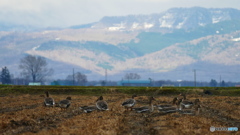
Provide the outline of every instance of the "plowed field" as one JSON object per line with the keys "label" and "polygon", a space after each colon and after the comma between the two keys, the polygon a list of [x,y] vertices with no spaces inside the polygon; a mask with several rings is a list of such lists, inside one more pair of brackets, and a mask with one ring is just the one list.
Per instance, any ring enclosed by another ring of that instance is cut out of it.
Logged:
{"label": "plowed field", "polygon": [[[94,96],[68,95],[51,95],[55,100],[57,102],[69,96],[73,97],[71,106],[66,110],[62,110],[57,107],[44,107],[43,104],[44,97],[37,95],[32,95],[26,94],[15,96],[11,95],[0,97],[0,134],[6,135],[17,134],[42,134],[46,135],[59,134],[84,135],[96,135],[100,134],[105,135],[148,135],[146,134],[157,135],[161,134],[165,135],[186,134],[190,135],[197,134],[201,135],[204,134],[240,134],[240,132],[220,131],[210,132],[209,128],[212,126],[217,127],[236,127],[240,128],[240,97],[216,96],[203,96],[191,94],[186,97],[190,100],[194,100],[196,97],[200,99],[202,107],[199,115],[189,115],[177,113],[164,114],[155,110],[154,112],[141,114],[133,111],[125,111],[123,107],[120,106],[124,100],[131,97],[131,95],[119,94],[115,94],[103,95],[104,99],[109,105],[109,110],[104,112],[96,111],[89,113],[83,113],[79,108],[80,106],[89,105],[93,105],[98,97]],[[158,100],[153,103],[156,104],[171,102],[171,101],[174,96],[159,96],[159,95],[154,98]],[[135,98],[137,101],[136,107],[146,105],[148,101],[146,96],[139,96]]]}

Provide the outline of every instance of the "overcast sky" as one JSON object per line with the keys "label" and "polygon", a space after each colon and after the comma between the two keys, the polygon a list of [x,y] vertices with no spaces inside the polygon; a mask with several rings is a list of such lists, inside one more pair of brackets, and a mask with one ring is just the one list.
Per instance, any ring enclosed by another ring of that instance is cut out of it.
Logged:
{"label": "overcast sky", "polygon": [[67,26],[84,24],[98,21],[105,16],[117,16],[133,14],[143,14],[160,13],[174,7],[190,7],[197,6],[209,8],[233,8],[240,9],[240,5],[239,0],[0,0],[0,22],[13,22],[21,24],[27,24],[49,26]]}

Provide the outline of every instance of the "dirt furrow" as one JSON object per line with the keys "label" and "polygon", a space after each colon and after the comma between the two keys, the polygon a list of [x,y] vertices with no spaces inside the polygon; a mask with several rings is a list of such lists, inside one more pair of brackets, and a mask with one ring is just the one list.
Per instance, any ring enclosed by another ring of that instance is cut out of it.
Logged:
{"label": "dirt furrow", "polygon": [[68,109],[70,110],[64,110],[59,112],[58,114],[46,115],[40,117],[35,119],[24,119],[17,121],[11,120],[9,124],[2,125],[2,128],[4,128],[0,133],[8,135],[9,134],[20,134],[25,132],[29,132],[36,133],[44,129],[48,130],[49,129],[55,128],[63,121],[67,119],[69,119],[82,113],[81,111],[71,109],[73,110]]}
{"label": "dirt furrow", "polygon": [[152,135],[156,134],[155,129],[154,130],[151,126],[151,124],[153,121],[152,117],[150,113],[142,114],[136,113],[132,111],[130,112],[124,112],[124,115],[123,113],[122,117],[119,122],[119,129],[118,134],[120,135],[124,134],[141,135],[146,135],[150,134]]}
{"label": "dirt furrow", "polygon": [[221,111],[217,110],[207,106],[204,106],[203,108],[204,110],[202,114],[200,115],[204,115],[203,116],[208,118],[212,118],[220,122],[229,127],[240,127],[240,121],[239,119],[235,119],[228,116],[222,114]]}
{"label": "dirt furrow", "polygon": [[26,109],[32,109],[36,108],[41,105],[44,105],[39,103],[37,104],[36,104],[21,106],[16,107],[4,108],[0,109],[0,113],[13,112],[20,111]]}

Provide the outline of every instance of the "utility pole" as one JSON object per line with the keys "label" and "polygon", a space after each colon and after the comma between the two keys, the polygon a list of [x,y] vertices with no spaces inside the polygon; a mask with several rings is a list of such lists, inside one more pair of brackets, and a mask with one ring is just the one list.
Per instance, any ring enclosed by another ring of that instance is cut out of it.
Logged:
{"label": "utility pole", "polygon": [[107,69],[105,69],[105,82],[107,82]]}
{"label": "utility pole", "polygon": [[221,74],[220,76],[220,80],[219,87],[221,87]]}
{"label": "utility pole", "polygon": [[75,84],[75,76],[74,73],[75,75],[74,71],[74,67],[73,69],[73,87]]}
{"label": "utility pole", "polygon": [[194,85],[196,88],[196,70],[195,69],[193,70],[194,74]]}

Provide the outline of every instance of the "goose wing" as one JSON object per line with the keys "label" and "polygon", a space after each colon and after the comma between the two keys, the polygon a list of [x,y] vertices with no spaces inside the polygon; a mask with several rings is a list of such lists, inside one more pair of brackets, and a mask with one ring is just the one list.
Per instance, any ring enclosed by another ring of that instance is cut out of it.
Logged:
{"label": "goose wing", "polygon": [[193,102],[189,101],[182,101],[181,104],[184,105],[193,105]]}
{"label": "goose wing", "polygon": [[60,108],[61,107],[68,108],[70,106],[71,102],[68,100],[61,100],[59,103]]}
{"label": "goose wing", "polygon": [[148,106],[144,106],[142,107],[134,108],[132,109],[139,113],[141,113],[149,111],[149,107]]}
{"label": "goose wing", "polygon": [[53,106],[55,103],[54,99],[50,97],[46,97],[44,101],[45,106]]}
{"label": "goose wing", "polygon": [[173,113],[177,111],[177,108],[173,107],[171,107],[167,108],[159,109],[159,112],[168,113]]}
{"label": "goose wing", "polygon": [[97,100],[96,105],[97,109],[102,110],[108,110],[108,106],[107,102],[106,102],[102,100],[98,101]]}
{"label": "goose wing", "polygon": [[191,108],[193,106],[193,102],[184,100],[185,101],[180,102],[182,103],[180,104],[186,108]]}
{"label": "goose wing", "polygon": [[135,105],[135,100],[133,99],[128,99],[122,103],[122,107],[123,106],[131,107]]}
{"label": "goose wing", "polygon": [[159,108],[157,109],[162,109],[174,107],[171,105],[156,105],[155,107]]}
{"label": "goose wing", "polygon": [[79,108],[85,112],[85,113],[89,113],[97,109],[96,106],[83,106]]}

